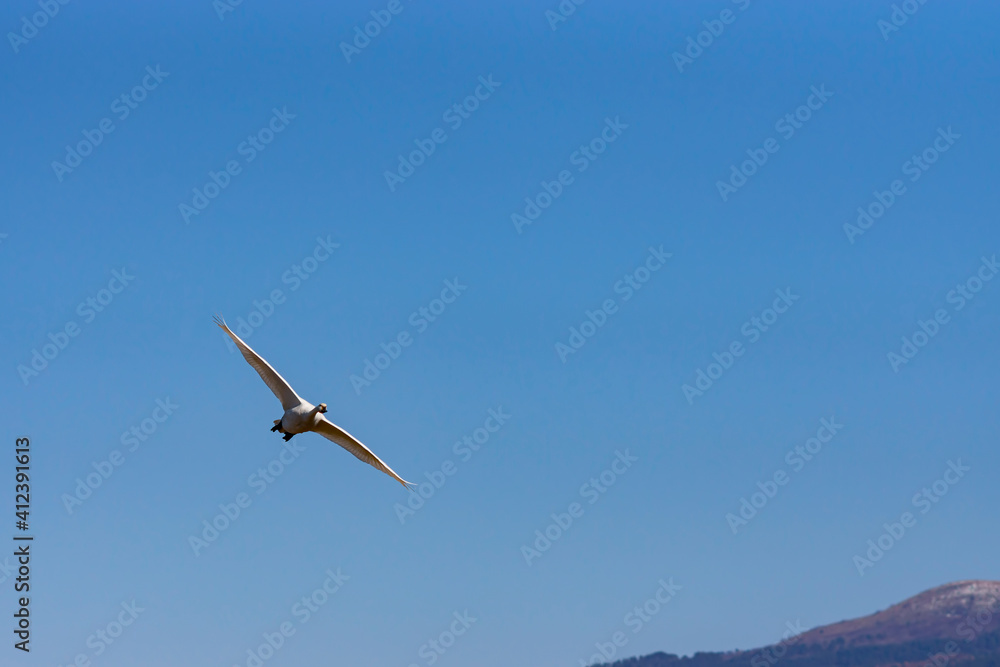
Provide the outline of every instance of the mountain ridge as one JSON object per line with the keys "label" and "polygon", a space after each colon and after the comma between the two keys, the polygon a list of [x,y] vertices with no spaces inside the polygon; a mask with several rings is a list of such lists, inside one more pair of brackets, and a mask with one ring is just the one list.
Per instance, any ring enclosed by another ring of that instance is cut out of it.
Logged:
{"label": "mountain ridge", "polygon": [[779,643],[752,650],[711,653],[700,652],[690,657],[682,657],[662,652],[606,664],[602,667],[772,667],[781,661],[789,667],[827,667],[831,665],[857,667],[944,667],[949,664],[964,667],[1000,667],[1000,581],[964,580],[929,589],[873,614],[813,628]]}
{"label": "mountain ridge", "polygon": [[930,589],[873,614],[812,629],[796,637],[796,643],[826,645],[841,637],[847,645],[865,645],[895,643],[931,638],[940,639],[966,639],[970,630],[977,634],[974,628],[982,624],[971,617],[983,610],[990,615],[991,626],[1000,612],[1000,581],[964,580]]}

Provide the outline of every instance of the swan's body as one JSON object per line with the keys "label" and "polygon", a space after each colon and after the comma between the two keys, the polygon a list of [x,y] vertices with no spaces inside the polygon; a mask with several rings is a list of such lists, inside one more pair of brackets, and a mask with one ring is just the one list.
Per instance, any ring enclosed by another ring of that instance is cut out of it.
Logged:
{"label": "swan's body", "polygon": [[240,350],[244,358],[258,373],[282,404],[284,412],[280,420],[274,420],[274,427],[270,430],[282,432],[286,441],[297,434],[313,431],[321,435],[344,448],[360,460],[391,476],[405,486],[409,487],[410,483],[406,482],[357,439],[325,418],[322,414],[328,411],[325,402],[315,406],[299,397],[286,381],[261,357],[232,332],[220,317],[216,317],[214,322],[228,334]]}

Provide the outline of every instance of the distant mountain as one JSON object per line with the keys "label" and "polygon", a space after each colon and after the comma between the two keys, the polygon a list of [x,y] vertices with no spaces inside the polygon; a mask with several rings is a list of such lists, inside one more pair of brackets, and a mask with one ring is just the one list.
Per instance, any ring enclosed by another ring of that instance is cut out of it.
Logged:
{"label": "distant mountain", "polygon": [[[847,646],[857,646],[895,644],[928,639],[945,639],[966,640],[971,633],[975,635],[976,616],[990,617],[992,631],[1000,631],[1000,582],[984,581],[964,581],[935,588],[908,599],[883,611],[858,619],[845,621],[811,630],[798,636],[799,643],[825,645],[840,639]],[[974,623],[967,625],[966,619]]]}
{"label": "distant mountain", "polygon": [[616,662],[610,667],[773,667],[779,664],[783,667],[946,667],[1000,667],[1000,581],[963,581],[932,589],[872,615],[816,628],[778,644],[751,651],[720,653],[698,653],[689,658],[663,653]]}

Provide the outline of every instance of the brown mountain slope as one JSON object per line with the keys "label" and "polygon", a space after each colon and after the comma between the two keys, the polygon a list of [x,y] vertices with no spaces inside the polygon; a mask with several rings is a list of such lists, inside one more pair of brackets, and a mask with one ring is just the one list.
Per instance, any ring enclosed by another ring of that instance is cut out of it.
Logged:
{"label": "brown mountain slope", "polygon": [[877,613],[864,617],[817,628],[799,635],[794,643],[804,645],[817,644],[825,646],[838,639],[843,639],[846,647],[856,646],[897,644],[926,639],[969,639],[970,633],[981,634],[980,626],[988,624],[987,632],[996,631],[1000,625],[1000,581],[964,581],[945,585],[922,593]]}
{"label": "brown mountain slope", "polygon": [[1000,581],[963,581],[931,589],[875,614],[813,629],[775,645],[752,650],[721,653],[698,653],[690,657],[661,653],[618,661],[609,667],[773,667],[779,663],[784,667],[1000,667]]}

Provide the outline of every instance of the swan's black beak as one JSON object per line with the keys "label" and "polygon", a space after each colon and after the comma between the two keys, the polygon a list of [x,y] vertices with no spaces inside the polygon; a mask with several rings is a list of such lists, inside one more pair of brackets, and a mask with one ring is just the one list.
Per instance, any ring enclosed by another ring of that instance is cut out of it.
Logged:
{"label": "swan's black beak", "polygon": [[320,413],[326,413],[327,411],[327,406],[325,403],[321,403],[318,407]]}

